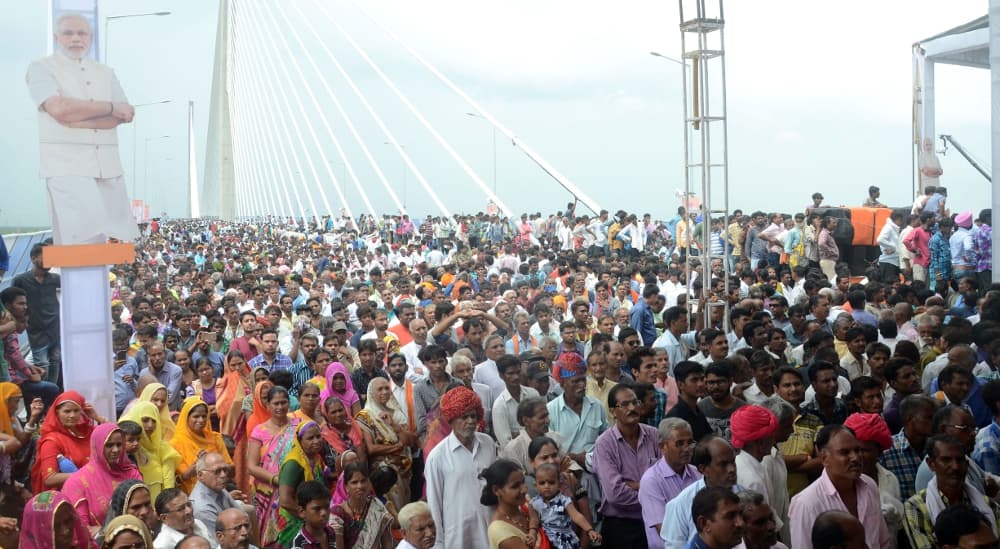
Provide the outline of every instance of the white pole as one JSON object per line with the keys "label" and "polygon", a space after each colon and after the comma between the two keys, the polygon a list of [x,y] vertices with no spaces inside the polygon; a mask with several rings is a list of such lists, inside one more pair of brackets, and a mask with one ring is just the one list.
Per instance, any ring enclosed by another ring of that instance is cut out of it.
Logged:
{"label": "white pole", "polygon": [[[994,183],[992,187],[991,205],[994,214],[1000,206],[1000,185],[996,184],[1000,175],[1000,0],[990,0],[989,6],[990,37],[991,97],[991,169]],[[994,237],[992,241],[992,253],[995,258],[1000,251],[1000,239]],[[1000,274],[994,268],[992,278],[993,283],[1000,281]]]}

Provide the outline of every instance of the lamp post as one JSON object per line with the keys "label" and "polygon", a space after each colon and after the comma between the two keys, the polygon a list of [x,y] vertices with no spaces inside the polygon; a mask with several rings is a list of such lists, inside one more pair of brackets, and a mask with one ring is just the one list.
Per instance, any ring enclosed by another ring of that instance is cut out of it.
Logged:
{"label": "lamp post", "polygon": [[681,65],[685,67],[690,69],[690,65],[684,61],[665,55],[655,51],[651,51],[648,53],[652,56],[661,58]]}
{"label": "lamp post", "polygon": [[[497,189],[497,162],[496,131],[496,127],[490,124],[492,132],[493,158],[493,194],[496,195]],[[468,116],[481,119],[489,123],[487,119],[476,113],[466,112]]]}
{"label": "lamp post", "polygon": [[[403,177],[403,194],[402,201],[403,209],[406,210],[407,190],[407,184],[406,167],[404,162],[402,173]],[[399,143],[399,147],[406,151],[406,145]],[[387,145],[392,145],[392,143],[386,141],[384,144]]]}
{"label": "lamp post", "polygon": [[[132,163],[133,172],[132,194],[134,198],[136,194],[137,176],[137,152],[138,132],[137,128],[138,124],[138,119],[134,118],[132,123],[133,133],[133,165]],[[166,100],[162,100],[134,105],[132,106],[136,109],[147,106],[170,103],[172,101],[168,99]]]}
{"label": "lamp post", "polygon": [[152,141],[171,138],[168,134],[155,137],[149,137],[145,138],[144,165],[144,196],[148,195],[148,169],[149,165],[148,148],[149,142]]}
{"label": "lamp post", "polygon": [[107,16],[104,19],[104,52],[103,59],[105,64],[109,64],[109,23],[113,21],[125,19],[152,16],[166,16],[171,14],[173,12],[167,11],[159,11],[155,12],[151,12],[134,14],[123,14]]}

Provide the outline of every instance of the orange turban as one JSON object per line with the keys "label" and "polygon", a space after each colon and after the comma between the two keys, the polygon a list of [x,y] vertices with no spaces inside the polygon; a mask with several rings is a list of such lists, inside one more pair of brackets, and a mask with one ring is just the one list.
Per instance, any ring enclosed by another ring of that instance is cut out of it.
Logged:
{"label": "orange turban", "polygon": [[441,415],[445,422],[450,423],[470,411],[475,411],[480,421],[484,418],[484,410],[481,402],[477,394],[473,391],[463,386],[454,388],[448,391],[441,397],[440,404],[440,409]]}
{"label": "orange turban", "polygon": [[854,432],[857,439],[861,442],[875,442],[881,447],[883,451],[892,447],[892,438],[889,427],[886,422],[880,415],[872,413],[855,413],[850,415],[844,423],[844,426],[849,428]]}

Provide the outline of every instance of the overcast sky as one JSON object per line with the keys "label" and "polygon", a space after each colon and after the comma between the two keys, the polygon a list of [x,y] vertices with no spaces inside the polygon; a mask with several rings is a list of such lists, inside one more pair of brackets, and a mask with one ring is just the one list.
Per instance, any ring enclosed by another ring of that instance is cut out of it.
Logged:
{"label": "overcast sky", "polygon": [[[404,172],[404,163],[327,54],[332,53],[450,211],[483,210],[486,197],[356,52],[328,17],[340,23],[488,186],[493,186],[493,134],[485,121],[465,115],[471,109],[381,31],[372,19],[395,31],[605,209],[646,211],[665,218],[679,203],[673,192],[684,186],[681,66],[647,54],[652,50],[680,57],[677,3],[637,0],[626,2],[568,1],[364,0],[366,14],[350,1],[238,1],[235,125],[242,153],[241,181],[299,181],[253,197],[283,211],[339,211],[342,204],[328,174],[343,179],[344,163],[327,131],[328,123],[378,212],[396,209],[327,90],[337,97],[371,155],[412,214],[439,213],[413,171]],[[883,201],[895,206],[911,202],[911,43],[984,15],[987,2],[901,1],[820,3],[764,0],[726,5],[730,184],[730,208],[799,211],[817,189],[833,204],[859,204],[871,183],[883,188]],[[103,16],[170,9],[171,16],[115,20],[110,25],[110,61],[133,104],[170,99],[170,104],[139,108],[135,126],[118,130],[124,169],[135,194],[174,216],[186,213],[187,100],[195,100],[198,165],[203,170],[218,4],[207,0],[101,0]],[[46,53],[46,2],[40,0],[7,5],[0,35],[0,76],[10,90],[0,112],[10,129],[0,137],[5,169],[0,226],[47,225],[42,183],[37,177],[37,127],[23,79],[28,62]],[[937,132],[951,134],[989,166],[989,74],[982,70],[942,67],[937,70]],[[497,193],[516,212],[561,209],[570,196],[502,136],[497,139]],[[989,201],[989,184],[954,151],[941,159],[953,209],[979,209]],[[340,181],[354,215],[367,211],[354,184]],[[318,116],[309,88],[327,120]]]}

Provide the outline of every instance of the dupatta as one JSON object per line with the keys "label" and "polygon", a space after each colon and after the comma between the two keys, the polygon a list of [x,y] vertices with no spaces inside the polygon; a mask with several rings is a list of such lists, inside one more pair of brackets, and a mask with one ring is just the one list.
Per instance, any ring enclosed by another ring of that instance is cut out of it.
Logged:
{"label": "dupatta", "polygon": [[22,392],[20,388],[17,384],[10,382],[0,382],[0,432],[13,436],[14,434],[13,424],[11,418],[12,415],[7,406],[7,400],[16,397],[22,397]]}
{"label": "dupatta", "polygon": [[[63,547],[56,547],[55,532],[55,519],[56,511],[64,505],[72,510],[72,505],[67,497],[58,491],[49,490],[41,492],[30,499],[24,509],[18,545],[20,549],[67,549]],[[86,526],[74,512],[74,519],[72,547],[79,549],[97,549],[96,542],[92,539]]]}
{"label": "dupatta", "polygon": [[[339,362],[332,362],[327,367],[325,376],[326,380],[326,388],[321,392],[320,401],[324,403],[328,397],[336,397],[342,401],[349,412],[353,404],[360,401],[359,395],[354,388],[350,374],[345,366]],[[343,393],[335,391],[333,384],[333,377],[338,374],[342,374],[345,378],[346,387]]]}
{"label": "dupatta", "polygon": [[[228,465],[233,463],[221,435],[213,430],[211,426],[210,418],[206,415],[206,423],[200,434],[189,427],[188,422],[189,417],[196,407],[203,405],[208,412],[208,405],[199,396],[193,396],[186,399],[179,414],[175,434],[170,443],[180,456],[180,461],[176,470],[185,471],[196,462],[200,451],[220,453]],[[184,481],[181,486],[187,493],[191,492],[197,482],[197,478],[193,477]]]}
{"label": "dupatta", "polygon": [[104,447],[111,435],[122,432],[115,423],[104,423],[95,428],[90,438],[91,459],[87,464],[69,477],[61,490],[76,510],[82,521],[89,526],[99,526],[103,524],[115,489],[121,482],[128,480],[142,480],[141,474],[128,458],[123,445],[115,462],[110,464],[105,458]]}
{"label": "dupatta", "polygon": [[237,425],[241,416],[243,399],[251,393],[250,372],[245,360],[242,356],[236,357],[242,359],[245,367],[238,370],[231,364],[231,360],[234,356],[234,352],[230,352],[226,359],[223,377],[217,382],[216,409],[220,422],[220,433],[236,437]]}
{"label": "dupatta", "polygon": [[152,419],[156,421],[156,427],[152,433],[146,433],[144,428],[140,440],[140,450],[147,463],[139,465],[139,469],[145,482],[150,489],[150,496],[153,501],[163,489],[175,487],[176,469],[181,460],[180,454],[169,444],[163,440],[162,429],[160,423],[160,412],[152,402],[139,402],[120,419],[132,421],[142,426],[144,419]]}
{"label": "dupatta", "polygon": [[[169,410],[169,407],[165,405],[162,409],[154,404],[159,414],[158,425],[162,431],[164,441],[169,441],[172,437],[175,431],[176,427]],[[140,395],[139,400],[152,403],[152,398],[155,393],[161,389],[167,393],[169,398],[169,392],[163,384],[157,383],[151,383],[144,388]]]}
{"label": "dupatta", "polygon": [[66,391],[58,396],[49,408],[42,424],[38,441],[36,459],[31,470],[32,492],[39,493],[46,491],[44,481],[52,474],[59,473],[58,456],[63,456],[71,460],[77,468],[83,467],[90,458],[90,437],[94,428],[92,420],[84,411],[81,412],[80,421],[72,431],[60,423],[56,410],[63,404],[73,402],[83,410],[86,405],[84,397],[75,391]]}

